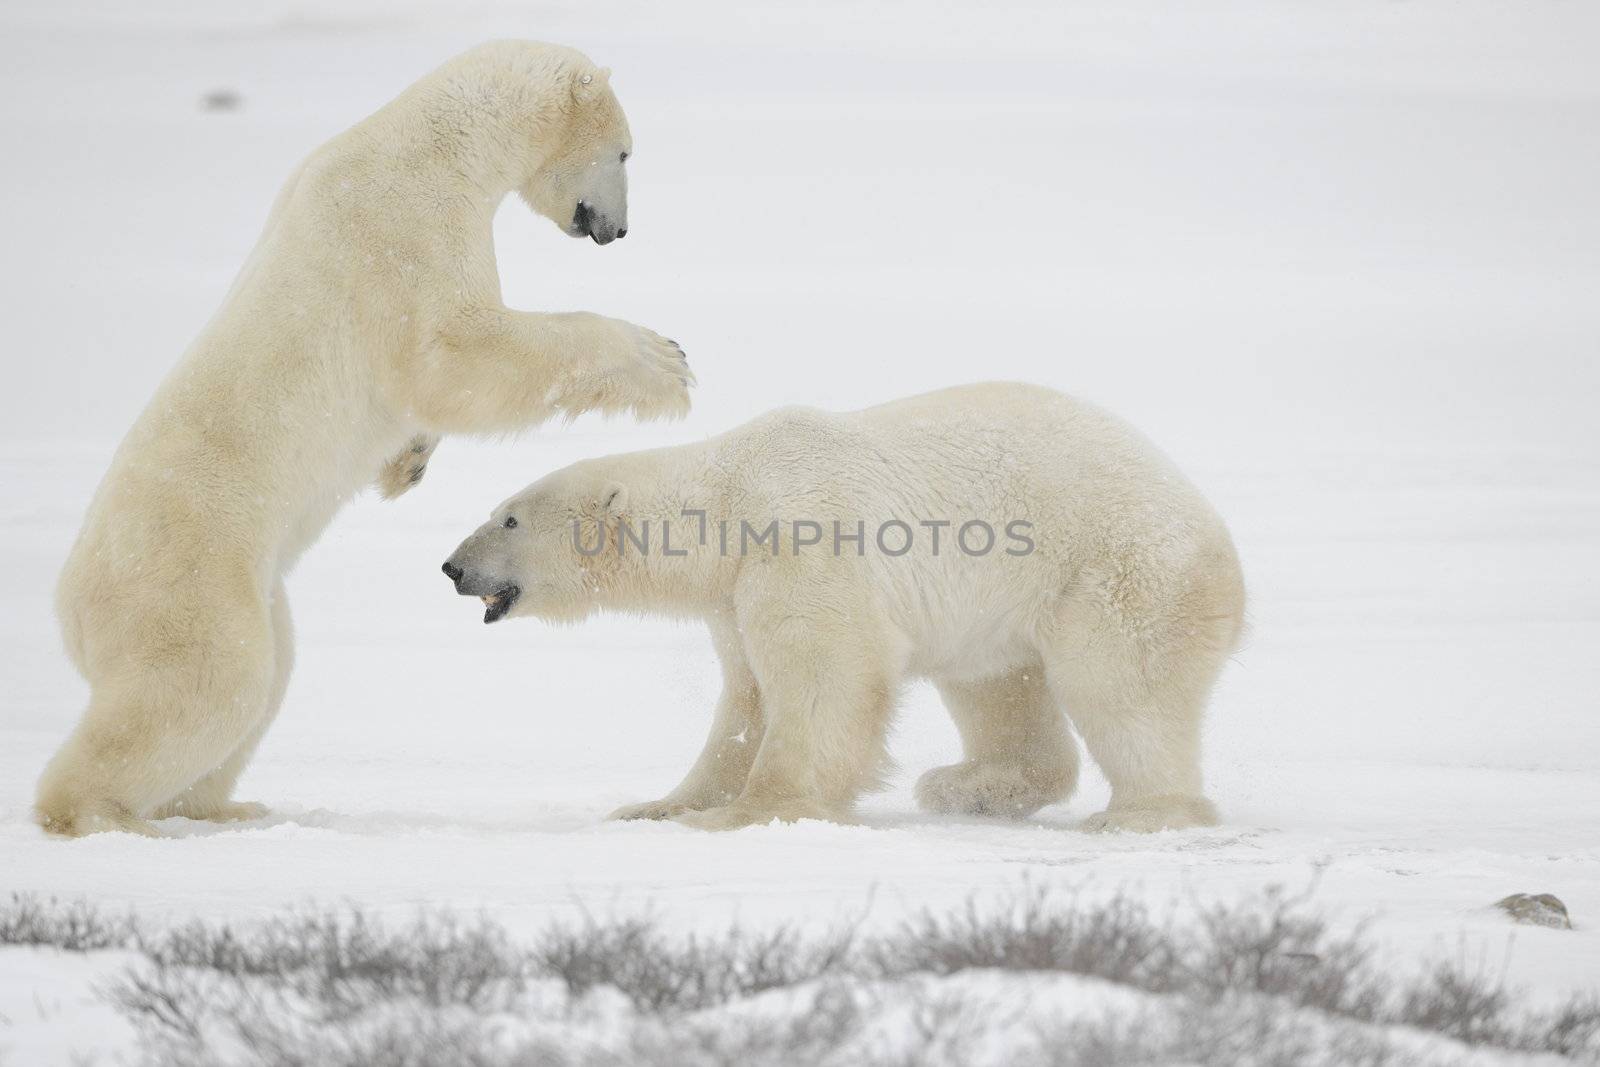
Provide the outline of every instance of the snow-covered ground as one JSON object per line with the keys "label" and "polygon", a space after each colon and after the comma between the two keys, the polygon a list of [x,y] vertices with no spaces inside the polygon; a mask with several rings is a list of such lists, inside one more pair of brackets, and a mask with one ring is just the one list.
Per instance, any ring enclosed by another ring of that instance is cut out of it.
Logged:
{"label": "snow-covered ground", "polygon": [[[1133,888],[1157,901],[1213,899],[1321,874],[1319,897],[1342,922],[1364,920],[1395,961],[1482,954],[1517,984],[1552,996],[1600,975],[1600,464],[1600,8],[1569,3],[1375,2],[705,4],[556,0],[544,4],[16,2],[0,9],[0,276],[7,329],[0,406],[0,889],[88,899],[157,919],[258,917],[303,900],[350,900],[401,917],[421,905],[486,913],[513,930],[537,930],[556,916],[650,909],[669,924],[880,922],[1029,881]],[[1095,399],[1133,419],[1183,464],[1232,524],[1250,585],[1252,634],[1213,700],[1206,768],[1223,827],[1140,838],[1075,833],[1108,792],[1091,769],[1077,797],[1022,824],[924,817],[909,796],[916,773],[957,757],[957,739],[930,688],[908,690],[892,745],[902,772],[854,826],[776,826],[711,837],[675,825],[602,823],[613,806],[663,794],[699,750],[718,679],[708,639],[689,626],[616,617],[562,630],[526,620],[486,629],[437,568],[494,503],[546,471],[586,455],[698,438],[782,403],[854,408],[946,384],[989,378],[1030,379]],[[166,824],[172,839],[47,840],[27,816],[36,773],[79,714],[87,691],[60,651],[50,594],[84,507],[120,435],[233,279],[281,179],[304,153],[461,48],[495,35],[559,39],[609,65],[634,130],[629,240],[601,250],[507,203],[496,234],[507,302],[532,309],[589,308],[644,323],[684,342],[701,381],[692,418],[666,427],[584,420],[503,442],[446,441],[420,487],[395,504],[357,499],[290,579],[300,658],[286,707],[240,790],[275,810],[258,825]],[[2,956],[0,1041],[59,1058],[99,1040],[52,999],[87,979]],[[1487,905],[1510,892],[1555,892],[1572,909],[1575,931],[1514,927]],[[236,110],[203,110],[201,97],[226,88],[242,97]]]}

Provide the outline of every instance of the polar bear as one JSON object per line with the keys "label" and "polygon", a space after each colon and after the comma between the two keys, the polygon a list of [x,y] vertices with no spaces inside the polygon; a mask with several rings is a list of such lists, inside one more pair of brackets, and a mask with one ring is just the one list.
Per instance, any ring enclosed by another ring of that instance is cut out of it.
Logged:
{"label": "polar bear", "polygon": [[349,496],[375,477],[391,496],[417,480],[440,434],[514,432],[552,417],[597,410],[653,417],[682,414],[692,378],[679,347],[649,330],[589,313],[538,314],[508,309],[502,303],[491,237],[495,208],[512,191],[570,235],[606,244],[624,236],[630,132],[605,72],[576,51],[546,44],[501,41],[470,50],[426,77],[377,113],[314,151],[280,192],[262,235],[222,305],[128,433],[97,492],[60,581],[57,602],[67,650],[93,689],[87,713],[41,777],[35,811],[46,830],[70,836],[111,829],[152,834],[149,819],[175,815],[222,820],[259,816],[264,808],[230,799],[234,783],[277,711],[290,671],[293,640],[282,578]]}
{"label": "polar bear", "polygon": [[1144,831],[1212,824],[1217,816],[1202,789],[1198,736],[1209,691],[1240,636],[1245,588],[1225,524],[1190,483],[1137,431],[1089,404],[1024,384],[978,384],[932,393],[852,413],[782,409],[705,442],[583,461],[549,475],[499,506],[443,566],[459,593],[484,598],[486,623],[521,615],[571,621],[605,608],[704,619],[722,663],[724,687],[704,751],[682,782],[662,799],[619,809],[614,819],[673,819],[711,830],[806,818],[841,820],[885,768],[885,735],[902,679],[921,676],[934,681],[963,739],[964,760],[923,774],[915,791],[930,812],[1022,816],[1072,793],[1079,769],[1069,721],[1113,786],[1110,806],[1088,820],[1087,828]]}

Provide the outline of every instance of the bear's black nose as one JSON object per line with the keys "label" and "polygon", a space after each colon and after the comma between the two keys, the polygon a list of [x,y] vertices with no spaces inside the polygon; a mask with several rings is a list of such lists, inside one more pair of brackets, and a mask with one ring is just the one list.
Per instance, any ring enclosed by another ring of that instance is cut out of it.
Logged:
{"label": "bear's black nose", "polygon": [[443,572],[452,582],[459,583],[464,573],[464,569],[448,561],[444,563],[442,568]]}
{"label": "bear's black nose", "polygon": [[617,231],[616,236],[617,239],[621,239],[625,237],[628,232],[626,228],[622,228]]}

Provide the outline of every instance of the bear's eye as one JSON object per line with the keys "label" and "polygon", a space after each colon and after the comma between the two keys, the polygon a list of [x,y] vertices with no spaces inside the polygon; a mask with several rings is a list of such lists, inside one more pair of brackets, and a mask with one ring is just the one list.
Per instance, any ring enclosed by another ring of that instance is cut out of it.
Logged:
{"label": "bear's eye", "polygon": [[513,516],[507,516],[503,523],[503,527],[509,529],[516,528],[518,524],[517,519]]}
{"label": "bear's eye", "polygon": [[625,162],[629,157],[630,153],[625,151],[620,153],[620,157],[619,158],[621,162]]}

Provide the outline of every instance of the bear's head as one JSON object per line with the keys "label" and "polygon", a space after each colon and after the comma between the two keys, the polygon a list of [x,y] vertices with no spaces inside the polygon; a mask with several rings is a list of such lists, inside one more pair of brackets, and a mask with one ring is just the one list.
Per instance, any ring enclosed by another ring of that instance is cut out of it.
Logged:
{"label": "bear's head", "polygon": [[589,237],[602,246],[627,234],[627,186],[625,164],[632,150],[632,141],[625,115],[609,84],[609,71],[583,60],[564,66],[560,76],[566,84],[559,90],[567,96],[544,131],[547,140],[538,166],[519,191],[532,210],[550,219],[572,237]]}
{"label": "bear's head", "polygon": [[553,621],[578,621],[604,606],[604,594],[621,562],[616,548],[618,523],[628,514],[629,492],[602,460],[589,460],[552,473],[496,507],[488,520],[462,543],[441,568],[461,595],[480,597],[485,605],[484,623],[492,623],[509,616],[531,616]]}

